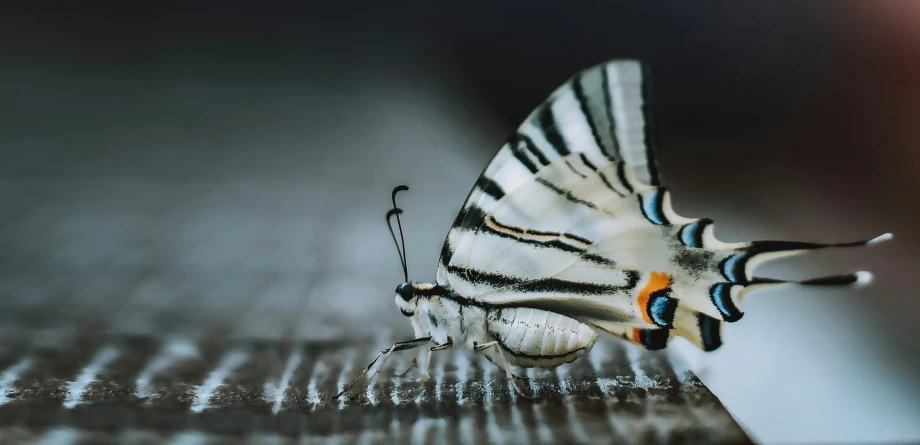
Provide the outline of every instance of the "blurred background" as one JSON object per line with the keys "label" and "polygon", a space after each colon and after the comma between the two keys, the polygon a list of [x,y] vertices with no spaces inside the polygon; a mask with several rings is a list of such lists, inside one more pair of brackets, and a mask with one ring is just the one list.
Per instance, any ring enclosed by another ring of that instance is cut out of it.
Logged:
{"label": "blurred background", "polygon": [[[12,2],[0,7],[0,335],[9,346],[17,339],[51,343],[95,322],[116,333],[196,336],[203,324],[223,323],[229,336],[272,339],[353,339],[377,346],[385,338],[412,335],[391,298],[402,272],[384,223],[391,187],[406,182],[412,190],[402,195],[411,279],[432,281],[442,240],[478,174],[521,120],[556,87],[577,71],[611,58],[642,58],[651,65],[661,171],[681,215],[715,218],[721,240],[786,239],[826,242],[851,241],[893,231],[895,241],[870,248],[828,251],[762,268],[764,275],[799,278],[867,269],[875,272],[875,284],[864,289],[774,290],[751,295],[742,321],[727,327],[725,347],[707,356],[681,347],[703,380],[754,439],[765,443],[920,441],[920,299],[917,295],[920,239],[920,3],[912,1],[702,2],[460,2],[291,4],[168,1]],[[8,347],[0,356],[0,367],[13,366],[15,354]]]}

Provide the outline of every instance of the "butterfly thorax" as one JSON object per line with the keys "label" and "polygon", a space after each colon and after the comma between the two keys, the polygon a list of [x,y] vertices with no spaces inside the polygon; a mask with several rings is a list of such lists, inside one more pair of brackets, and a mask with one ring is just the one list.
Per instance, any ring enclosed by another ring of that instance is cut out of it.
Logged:
{"label": "butterfly thorax", "polygon": [[417,338],[430,336],[435,344],[444,344],[450,342],[457,346],[464,346],[471,348],[476,344],[480,344],[490,340],[486,334],[487,309],[476,305],[465,304],[449,287],[427,283],[403,283],[397,289],[395,301],[402,314],[409,318]]}

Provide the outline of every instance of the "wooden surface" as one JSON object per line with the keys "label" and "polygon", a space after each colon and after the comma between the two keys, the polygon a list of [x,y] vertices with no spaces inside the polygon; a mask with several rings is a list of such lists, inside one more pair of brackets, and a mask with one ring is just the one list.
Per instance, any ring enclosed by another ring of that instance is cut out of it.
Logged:
{"label": "wooden surface", "polygon": [[201,443],[207,439],[283,443],[312,443],[335,439],[339,443],[374,443],[396,441],[403,443],[749,443],[748,439],[715,397],[676,358],[664,353],[649,353],[613,340],[599,344],[587,358],[554,370],[528,371],[523,389],[537,397],[532,401],[514,394],[502,373],[487,361],[465,351],[439,356],[432,365],[432,380],[423,388],[414,373],[398,379],[392,371],[403,366],[408,357],[392,365],[366,390],[359,390],[353,399],[330,399],[373,355],[376,348],[340,342],[301,343],[226,341],[218,332],[195,343],[183,340],[161,341],[143,337],[108,337],[88,328],[60,346],[31,349],[8,347],[1,361],[5,369],[0,386],[2,442],[55,440],[59,443]]}
{"label": "wooden surface", "polygon": [[8,247],[0,270],[0,443],[195,443],[245,441],[260,443],[313,442],[362,443],[746,443],[750,441],[714,395],[677,360],[665,352],[649,353],[612,338],[600,341],[589,356],[556,369],[532,371],[525,390],[537,395],[535,402],[515,395],[498,369],[466,350],[435,355],[431,383],[415,397],[408,395],[419,386],[415,374],[393,379],[393,370],[405,366],[410,354],[393,360],[372,387],[351,401],[327,400],[382,349],[412,333],[392,301],[393,258],[380,213],[370,205],[366,215],[345,208],[347,218],[292,204],[316,200],[315,189],[291,183],[242,184],[238,182],[184,183],[93,179],[63,181],[7,180],[2,191],[27,190],[34,202],[8,192],[7,207],[25,206],[19,218],[6,219],[3,234]]}

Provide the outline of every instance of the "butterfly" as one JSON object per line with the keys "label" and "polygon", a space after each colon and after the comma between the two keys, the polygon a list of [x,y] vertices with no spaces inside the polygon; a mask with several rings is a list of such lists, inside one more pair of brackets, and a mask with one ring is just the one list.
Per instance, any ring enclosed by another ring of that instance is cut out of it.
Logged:
{"label": "butterfly", "polygon": [[[892,238],[890,233],[865,241],[834,244],[782,241],[721,242],[715,237],[712,220],[683,218],[672,209],[670,193],[661,183],[650,117],[648,69],[637,60],[612,60],[577,73],[555,91],[526,118],[480,175],[451,227],[441,251],[435,283],[421,283],[409,281],[404,240],[396,194],[408,188],[399,185],[392,193],[393,208],[387,215],[388,224],[395,215],[402,241],[401,261],[406,280],[396,288],[395,304],[410,321],[416,337],[382,350],[362,373],[336,396],[342,396],[379,361],[369,383],[392,353],[428,346],[423,359],[413,361],[426,377],[432,353],[456,347],[477,351],[501,368],[519,393],[511,367],[554,367],[577,359],[589,352],[600,334],[609,334],[653,351],[665,348],[674,337],[683,337],[706,352],[721,347],[723,326],[742,319],[742,302],[750,291],[783,284],[833,285],[869,282],[872,274],[866,271],[800,281],[786,281],[754,276],[752,271],[763,262],[823,248],[863,246]],[[390,223],[390,230],[399,252],[399,244]]]}

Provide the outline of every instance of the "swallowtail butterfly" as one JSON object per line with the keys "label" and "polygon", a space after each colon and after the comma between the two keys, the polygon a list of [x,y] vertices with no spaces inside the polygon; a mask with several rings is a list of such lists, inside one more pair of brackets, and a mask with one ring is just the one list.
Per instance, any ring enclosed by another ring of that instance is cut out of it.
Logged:
{"label": "swallowtail butterfly", "polygon": [[[602,332],[653,350],[663,349],[673,337],[681,336],[707,352],[722,345],[722,325],[742,319],[742,301],[752,290],[793,282],[757,277],[752,272],[762,262],[822,248],[863,246],[891,238],[888,233],[867,241],[833,244],[781,241],[723,242],[715,239],[712,220],[684,218],[673,211],[668,190],[662,186],[652,137],[646,69],[638,60],[614,60],[577,73],[532,112],[503,146],[478,179],[450,229],[442,249],[435,283],[409,282],[403,241],[401,256],[406,280],[396,288],[395,304],[411,322],[416,339],[397,343],[381,352],[355,381],[361,378],[379,361],[376,373],[391,353],[431,344],[418,364],[426,377],[431,353],[457,346],[484,354],[515,382],[509,366],[554,367],[586,355]],[[867,271],[795,282],[808,285],[865,283],[872,278]],[[402,185],[393,191],[393,209],[386,217],[396,216],[402,238],[402,229],[395,198]]]}

